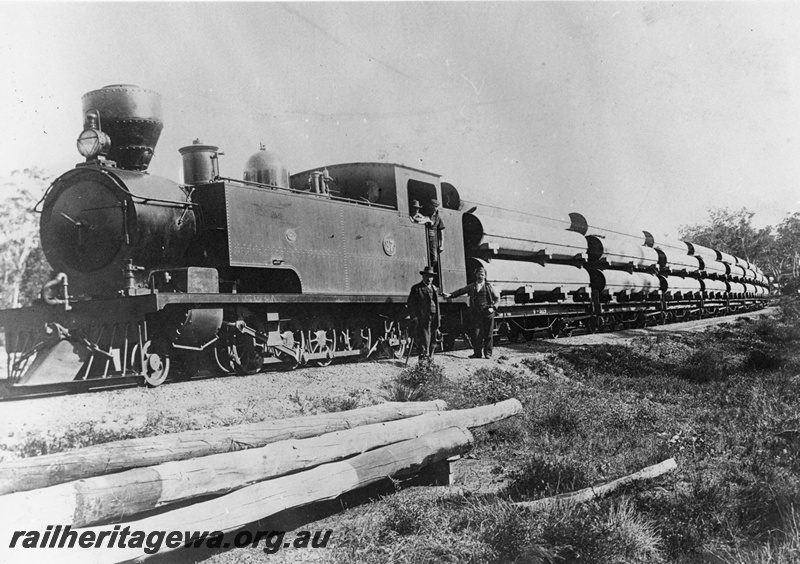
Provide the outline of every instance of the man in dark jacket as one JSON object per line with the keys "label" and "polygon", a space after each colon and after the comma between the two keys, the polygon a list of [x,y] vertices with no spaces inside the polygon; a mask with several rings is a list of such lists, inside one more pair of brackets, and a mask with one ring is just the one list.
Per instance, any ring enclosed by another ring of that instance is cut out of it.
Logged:
{"label": "man in dark jacket", "polygon": [[438,289],[433,283],[435,272],[430,266],[426,266],[420,273],[423,280],[412,287],[407,303],[412,322],[416,324],[416,339],[420,361],[431,356],[433,343],[432,336],[438,330],[440,323],[440,317],[438,299]]}
{"label": "man in dark jacket", "polygon": [[429,259],[433,267],[433,271],[438,271],[439,256],[443,250],[443,231],[445,227],[439,211],[440,207],[439,201],[433,198],[430,202],[431,215],[430,219],[427,223],[427,233],[429,253]]}
{"label": "man in dark jacket", "polygon": [[469,294],[470,302],[470,308],[473,325],[473,334],[472,338],[473,354],[470,358],[491,358],[493,351],[493,324],[496,307],[499,298],[492,287],[486,279],[486,270],[480,266],[474,273],[476,281],[450,294],[445,293],[443,296],[447,299],[465,294]]}

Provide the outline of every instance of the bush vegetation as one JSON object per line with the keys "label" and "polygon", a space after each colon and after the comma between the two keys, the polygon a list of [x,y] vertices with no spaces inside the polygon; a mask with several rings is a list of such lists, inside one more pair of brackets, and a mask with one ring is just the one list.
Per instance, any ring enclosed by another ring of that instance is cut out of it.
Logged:
{"label": "bush vegetation", "polygon": [[[409,489],[348,515],[333,554],[341,562],[687,562],[784,563],[800,561],[800,407],[800,308],[790,302],[777,317],[729,323],[703,333],[640,337],[627,345],[605,345],[565,348],[515,364],[476,369],[463,383],[446,382],[434,363],[409,368],[397,382],[427,398],[442,397],[455,409],[516,397],[524,404],[522,415],[477,431],[473,459],[461,463],[490,465],[496,489],[468,482],[461,490]],[[678,469],[656,480],[627,487],[607,499],[531,514],[513,502],[547,497],[606,482],[672,457],[677,459]]]}

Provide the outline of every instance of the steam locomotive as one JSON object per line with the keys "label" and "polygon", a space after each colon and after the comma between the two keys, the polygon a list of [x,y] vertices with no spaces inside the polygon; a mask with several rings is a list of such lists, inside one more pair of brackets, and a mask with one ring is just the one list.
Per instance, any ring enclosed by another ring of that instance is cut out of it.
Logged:
{"label": "steam locomotive", "polygon": [[[476,266],[484,266],[501,299],[496,318],[497,339],[530,339],[540,331],[556,337],[578,329],[597,331],[761,308],[767,299],[767,281],[760,269],[740,258],[690,243],[657,240],[648,232],[630,236],[592,227],[580,213],[558,221],[462,200],[457,189],[434,174],[399,164],[367,162],[330,165],[290,175],[278,157],[262,147],[246,163],[242,180],[219,176],[218,147],[197,141],[180,149],[185,180],[181,184],[146,173],[163,126],[160,95],[132,85],[111,85],[83,95],[84,128],[76,144],[85,161],[52,182],[41,203],[40,233],[44,253],[58,275],[43,287],[41,302],[26,308],[0,311],[0,325],[5,329],[10,385],[29,386],[134,378],[156,387],[168,378],[190,378],[206,360],[223,373],[254,374],[268,364],[328,363],[340,357],[367,357],[379,350],[401,357],[410,345],[404,302],[424,265],[435,265],[440,289],[448,293],[468,283]],[[450,350],[469,324],[465,298],[442,303],[442,347]],[[412,220],[410,203],[416,200],[424,206],[441,201],[440,216],[446,228],[441,251],[428,243],[440,233]]]}

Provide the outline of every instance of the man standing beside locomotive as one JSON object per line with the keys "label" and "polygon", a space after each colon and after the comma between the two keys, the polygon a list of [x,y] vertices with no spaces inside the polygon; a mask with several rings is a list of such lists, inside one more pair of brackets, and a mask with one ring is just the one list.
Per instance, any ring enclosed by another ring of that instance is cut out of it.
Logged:
{"label": "man standing beside locomotive", "polygon": [[440,317],[438,299],[438,289],[433,283],[435,272],[429,265],[419,272],[422,276],[422,281],[412,286],[407,303],[412,322],[416,324],[416,338],[420,361],[430,357],[433,347],[432,337],[438,329],[440,324]]}
{"label": "man standing beside locomotive", "polygon": [[499,298],[490,284],[486,279],[486,270],[480,266],[474,273],[476,281],[450,294],[446,293],[442,296],[447,299],[465,294],[469,294],[470,302],[470,308],[473,325],[472,343],[473,347],[473,355],[469,358],[491,358],[493,351],[493,324],[496,307]]}

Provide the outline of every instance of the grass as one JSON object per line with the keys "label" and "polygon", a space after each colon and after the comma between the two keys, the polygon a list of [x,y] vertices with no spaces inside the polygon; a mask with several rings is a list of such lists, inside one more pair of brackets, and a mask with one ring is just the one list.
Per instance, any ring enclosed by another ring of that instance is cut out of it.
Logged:
{"label": "grass", "polygon": [[[460,491],[420,489],[404,490],[347,516],[337,537],[342,540],[332,553],[340,562],[564,562],[680,562],[784,563],[800,561],[800,355],[800,321],[791,306],[783,316],[724,324],[703,334],[641,337],[626,345],[607,345],[567,348],[514,365],[478,369],[459,385],[446,381],[434,364],[412,367],[395,382],[426,399],[441,396],[452,407],[465,407],[516,397],[523,403],[524,412],[515,418],[477,430],[473,459],[460,464],[483,464],[500,486],[493,489],[468,478]],[[552,496],[611,480],[674,456],[678,469],[656,480],[623,488],[607,499],[530,514],[513,502]]]}
{"label": "grass", "polygon": [[161,413],[148,415],[144,423],[137,426],[118,428],[109,428],[95,422],[85,422],[69,426],[59,432],[43,432],[28,433],[10,445],[0,445],[0,459],[9,458],[23,458],[56,453],[78,448],[122,440],[154,436],[170,433],[175,433],[195,429],[190,423],[177,418],[166,417]]}
{"label": "grass", "polygon": [[[465,468],[462,489],[410,488],[337,517],[334,545],[325,552],[331,561],[364,563],[503,562],[527,563],[730,562],[736,564],[788,563],[800,560],[800,321],[795,305],[776,318],[729,322],[702,334],[641,337],[628,344],[565,348],[515,364],[506,363],[478,369],[462,382],[449,382],[435,361],[411,365],[383,389],[385,398],[399,402],[444,398],[452,408],[464,408],[516,397],[523,403],[523,414],[478,430],[472,456],[458,465]],[[53,435],[28,437],[15,447],[17,457],[42,454],[89,444],[179,430],[181,423],[154,417],[135,430],[112,431],[88,424]],[[627,486],[608,498],[531,514],[514,502],[548,497],[608,481],[675,456],[679,469],[650,482]],[[301,413],[353,409],[367,400],[359,391],[340,397],[301,397],[298,391],[293,397]],[[252,409],[243,405],[243,420]]]}
{"label": "grass", "polygon": [[314,415],[321,413],[331,413],[351,410],[375,404],[370,398],[367,390],[352,390],[346,394],[335,395],[331,396],[301,396],[298,390],[294,390],[296,391],[288,396],[290,402],[296,405],[298,416]]}
{"label": "grass", "polygon": [[[0,444],[0,460],[4,460],[51,454],[88,446],[123,440],[161,435],[199,429],[198,424],[174,417],[169,417],[160,412],[149,414],[144,422],[137,425],[124,425],[111,428],[93,421],[74,424],[56,432],[51,431],[28,433],[9,444]],[[374,404],[365,390],[355,390],[346,394],[329,396],[303,396],[297,391],[289,396],[290,401],[297,405],[298,416],[345,411]],[[226,426],[257,422],[263,420],[257,400],[253,399],[236,409],[238,415],[219,421],[220,426]]]}

